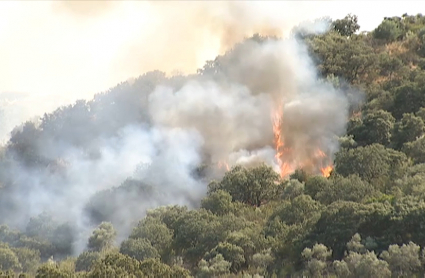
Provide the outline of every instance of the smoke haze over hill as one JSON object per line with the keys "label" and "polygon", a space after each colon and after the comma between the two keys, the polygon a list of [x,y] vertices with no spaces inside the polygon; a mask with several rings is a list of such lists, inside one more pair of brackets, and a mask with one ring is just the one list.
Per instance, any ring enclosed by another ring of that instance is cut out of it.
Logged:
{"label": "smoke haze over hill", "polygon": [[[145,37],[154,41],[146,48],[136,46],[120,53],[139,62],[137,72],[151,67],[170,72],[180,62],[185,64],[179,69],[188,70],[197,66],[198,58],[193,55],[193,49],[201,49],[210,43],[221,52],[232,48],[229,52],[206,64],[198,74],[168,77],[159,72],[151,72],[129,82],[125,82],[89,101],[81,101],[46,115],[39,121],[28,123],[16,129],[4,150],[0,176],[4,191],[0,198],[1,221],[23,229],[29,219],[43,212],[49,213],[62,222],[67,221],[72,224],[74,251],[81,252],[85,247],[89,231],[101,221],[112,221],[119,231],[120,238],[127,236],[131,226],[145,214],[146,209],[169,204],[180,204],[195,208],[206,191],[208,181],[224,174],[218,166],[222,162],[232,166],[238,164],[248,165],[264,163],[281,172],[282,163],[288,163],[295,167],[308,165],[310,171],[320,173],[316,154],[319,149],[330,162],[338,147],[338,137],[344,134],[351,101],[346,92],[319,78],[306,46],[294,34],[283,40],[256,36],[243,40],[257,32],[263,35],[289,35],[293,25],[267,19],[267,14],[257,13],[253,6],[246,6],[241,2],[219,3],[214,2],[190,4],[180,15],[173,3],[153,3],[150,9],[161,10],[162,17],[156,18],[159,30],[170,30],[174,25],[183,24],[174,31]],[[110,13],[116,3],[93,2],[89,5],[65,1],[52,7],[77,21],[96,21],[96,16],[111,16],[111,22],[119,17]],[[292,152],[281,161],[277,160],[273,116],[277,113],[280,118],[278,128],[286,148]],[[304,31],[320,33],[327,31],[327,20],[300,24]],[[114,48],[106,44],[94,46],[93,50]],[[54,54],[40,58],[54,63]],[[207,169],[200,175],[195,174],[205,164]],[[84,73],[84,63],[75,66]],[[111,62],[119,69],[125,66]],[[111,30],[113,35],[124,30]],[[91,42],[89,31],[86,44]],[[125,4],[120,9],[129,9]],[[77,75],[75,82],[81,81]]]}
{"label": "smoke haze over hill", "polygon": [[[94,93],[104,91],[122,81],[150,70],[194,72],[207,60],[212,59],[234,43],[256,31],[261,31],[266,33],[287,35],[293,26],[305,20],[328,16],[339,19],[349,13],[358,14],[361,30],[373,30],[383,17],[405,12],[414,13],[421,9],[419,1],[401,2],[384,2],[379,1],[363,2],[360,6],[357,2],[323,1],[310,2],[294,1],[205,2],[195,1],[178,3],[151,1],[69,1],[37,2],[1,1],[0,6],[0,40],[2,47],[0,53],[0,101],[8,104],[1,106],[3,121],[7,124],[0,126],[0,140],[6,141],[13,127],[29,119],[52,111],[62,105],[68,104],[80,98],[91,99]],[[384,4],[386,9],[379,9]]]}

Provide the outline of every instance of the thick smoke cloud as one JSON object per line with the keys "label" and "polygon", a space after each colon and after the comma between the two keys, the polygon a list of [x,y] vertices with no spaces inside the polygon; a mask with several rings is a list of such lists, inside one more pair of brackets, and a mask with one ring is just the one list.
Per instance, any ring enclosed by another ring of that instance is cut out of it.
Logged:
{"label": "thick smoke cloud", "polygon": [[[207,63],[198,75],[182,76],[169,79],[151,72],[152,81],[125,83],[87,103],[79,102],[71,108],[57,111],[44,117],[40,126],[26,125],[16,131],[5,151],[1,178],[6,187],[0,209],[3,221],[23,229],[30,218],[44,212],[52,214],[57,220],[71,222],[75,231],[74,251],[78,253],[83,250],[90,231],[94,225],[104,220],[112,221],[118,230],[121,239],[128,235],[132,226],[144,215],[147,209],[163,205],[176,204],[196,207],[206,191],[208,181],[223,174],[218,168],[219,163],[250,165],[265,163],[279,170],[274,141],[272,116],[278,113],[281,118],[279,129],[285,139],[285,147],[292,149],[285,159],[296,164],[310,158],[320,148],[330,160],[338,148],[337,137],[344,134],[349,102],[345,95],[326,82],[320,81],[305,46],[294,36],[284,40],[253,38],[236,45],[229,53]],[[220,27],[210,32],[219,32],[221,46],[228,46],[255,31],[271,32],[275,26],[256,19],[253,11],[241,11],[236,7],[238,2],[232,2],[226,10],[225,16],[213,9],[213,16],[205,18],[207,23],[213,17]],[[326,23],[316,25],[304,25],[303,32],[325,31]],[[207,165],[209,170],[204,178],[195,173],[201,165]],[[174,4],[164,7],[162,2],[157,7],[171,9]],[[199,17],[189,12],[189,17]]]}
{"label": "thick smoke cloud", "polygon": [[328,164],[338,148],[337,136],[344,134],[349,104],[345,95],[335,89],[332,85],[319,81],[313,65],[308,57],[307,48],[295,39],[295,37],[287,40],[270,40],[266,42],[248,41],[236,47],[233,53],[218,61],[223,64],[225,75],[217,80],[191,81],[178,91],[174,91],[170,88],[157,88],[150,97],[150,106],[153,123],[173,127],[195,128],[201,133],[205,141],[204,149],[210,156],[213,164],[228,160],[230,164],[247,160],[244,156],[248,155],[252,160],[253,153],[262,154],[262,160],[276,167],[274,159],[273,122],[270,116],[278,112],[281,119],[279,128],[284,139],[284,146],[292,151],[284,156],[284,160],[297,166],[316,156],[317,151],[323,152],[328,158]]}
{"label": "thick smoke cloud", "polygon": [[116,66],[122,68],[131,68],[138,71],[144,71],[148,68],[160,69],[171,74],[174,71],[186,73],[193,73],[196,68],[202,66],[205,59],[210,59],[219,54],[223,54],[236,43],[248,36],[257,33],[264,35],[285,36],[289,35],[291,28],[300,21],[300,17],[307,20],[309,11],[305,8],[303,16],[293,14],[289,11],[293,9],[290,4],[281,3],[282,14],[272,9],[270,4],[263,1],[254,2],[228,1],[191,1],[181,2],[159,1],[149,1],[149,13],[155,20],[151,24],[161,31],[155,32],[146,37],[134,42],[126,48],[120,56],[121,61],[131,61],[124,64],[117,61]]}

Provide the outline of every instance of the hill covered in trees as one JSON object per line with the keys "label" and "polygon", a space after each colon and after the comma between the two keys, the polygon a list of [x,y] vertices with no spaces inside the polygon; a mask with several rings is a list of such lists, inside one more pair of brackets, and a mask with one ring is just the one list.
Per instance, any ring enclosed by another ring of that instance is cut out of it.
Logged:
{"label": "hill covered in trees", "polygon": [[[89,101],[80,101],[45,115],[37,122],[28,122],[15,129],[8,143],[3,147],[0,162],[0,232],[0,269],[8,276],[66,277],[303,277],[419,277],[425,274],[425,104],[425,17],[418,15],[387,18],[372,32],[358,33],[357,17],[351,15],[330,23],[330,30],[321,34],[297,32],[296,50],[309,54],[310,59],[295,59],[295,68],[283,69],[289,76],[301,80],[306,91],[318,90],[311,103],[333,101],[315,110],[309,106],[298,106],[294,113],[283,109],[283,117],[294,116],[289,136],[285,128],[279,129],[291,150],[306,150],[301,156],[282,148],[257,148],[263,141],[280,143],[271,133],[265,137],[254,132],[264,124],[254,109],[268,102],[257,101],[245,89],[237,90],[237,102],[221,97],[213,98],[215,105],[206,115],[198,111],[196,105],[185,107],[179,99],[174,103],[170,99],[205,89],[207,95],[214,97],[221,88],[232,91],[235,82],[245,84],[251,92],[273,90],[275,83],[284,83],[287,90],[293,87],[290,81],[276,81],[263,65],[274,65],[274,59],[257,61],[246,58],[257,49],[269,49],[280,39],[256,35],[243,41],[225,54],[207,63],[196,75],[167,77],[159,71],[147,73],[130,83],[123,83]],[[167,134],[160,128],[151,129],[159,122],[202,130],[210,140],[203,141],[195,134],[176,131]],[[259,151],[223,160],[221,155],[229,144]],[[316,147],[323,151],[327,165],[313,166],[303,160],[316,152]],[[205,88],[196,84],[213,80],[223,86]],[[268,163],[269,152],[280,161],[279,166]],[[331,173],[321,174],[320,166],[332,167]],[[220,117],[227,112],[234,121],[228,123]],[[304,161],[297,164],[285,160],[287,156]],[[179,102],[179,119],[172,112]],[[287,176],[283,170],[289,164],[293,168]],[[153,94],[165,86],[173,90]],[[317,75],[310,74],[310,61]],[[192,112],[202,123],[193,122]],[[197,145],[204,149],[198,158]],[[276,152],[285,151],[281,156],[274,156]],[[217,167],[217,162],[230,168]],[[247,98],[253,103],[241,101]]]}

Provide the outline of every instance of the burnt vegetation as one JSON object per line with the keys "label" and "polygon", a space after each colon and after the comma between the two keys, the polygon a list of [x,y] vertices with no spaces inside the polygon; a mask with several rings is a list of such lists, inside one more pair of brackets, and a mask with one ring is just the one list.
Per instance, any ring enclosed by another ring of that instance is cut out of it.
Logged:
{"label": "burnt vegetation", "polygon": [[[0,267],[3,277],[119,277],[423,277],[425,272],[425,100],[425,16],[406,15],[386,19],[372,32],[358,33],[357,16],[351,15],[332,22],[332,28],[324,34],[302,36],[321,76],[337,87],[348,86],[365,92],[365,101],[357,107],[352,107],[346,135],[339,138],[341,149],[335,154],[334,167],[329,177],[309,174],[300,169],[284,180],[270,167],[262,165],[253,168],[233,167],[219,180],[210,182],[205,196],[193,210],[183,206],[164,206],[141,212],[139,222],[131,223],[132,231],[125,238],[117,239],[116,227],[127,223],[114,222],[117,204],[132,212],[137,211],[136,201],[149,204],[151,198],[165,194],[146,183],[127,178],[110,189],[100,189],[86,204],[87,217],[82,223],[98,226],[87,236],[83,253],[75,255],[76,227],[43,213],[31,219],[25,227],[0,226]],[[18,176],[12,171],[17,163],[29,173],[48,171],[58,173],[52,191],[65,192],[69,190],[59,177],[66,176],[67,162],[62,160],[64,148],[53,149],[48,153],[42,151],[41,145],[47,145],[54,141],[79,150],[89,161],[99,158],[98,142],[107,137],[119,137],[121,127],[133,124],[150,126],[150,119],[146,116],[148,95],[160,84],[180,89],[190,77],[186,76],[167,77],[159,70],[140,75],[132,84],[125,82],[89,101],[82,100],[43,116],[38,123],[28,122],[14,130],[9,141],[0,152],[0,222],[7,223],[20,214],[14,192],[54,183],[30,180],[30,176]],[[207,63],[193,78],[221,78],[226,74],[226,63],[232,51]],[[204,178],[205,165],[200,165],[195,175],[200,179]],[[251,40],[261,41],[278,39],[255,36]]]}

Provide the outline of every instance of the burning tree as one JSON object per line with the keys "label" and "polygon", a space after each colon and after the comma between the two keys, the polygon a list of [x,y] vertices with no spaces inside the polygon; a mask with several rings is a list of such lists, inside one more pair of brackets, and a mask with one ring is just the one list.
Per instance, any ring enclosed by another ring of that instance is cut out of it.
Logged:
{"label": "burning tree", "polygon": [[320,172],[324,177],[329,177],[333,167],[332,163],[327,155],[319,148],[312,148],[308,146],[305,146],[307,151],[307,157],[301,157],[298,153],[294,153],[294,149],[289,145],[285,145],[285,135],[282,131],[283,119],[283,112],[281,104],[272,114],[273,129],[274,137],[274,145],[276,152],[275,157],[279,167],[280,176],[283,178],[287,177],[298,169],[302,169],[308,172]]}

